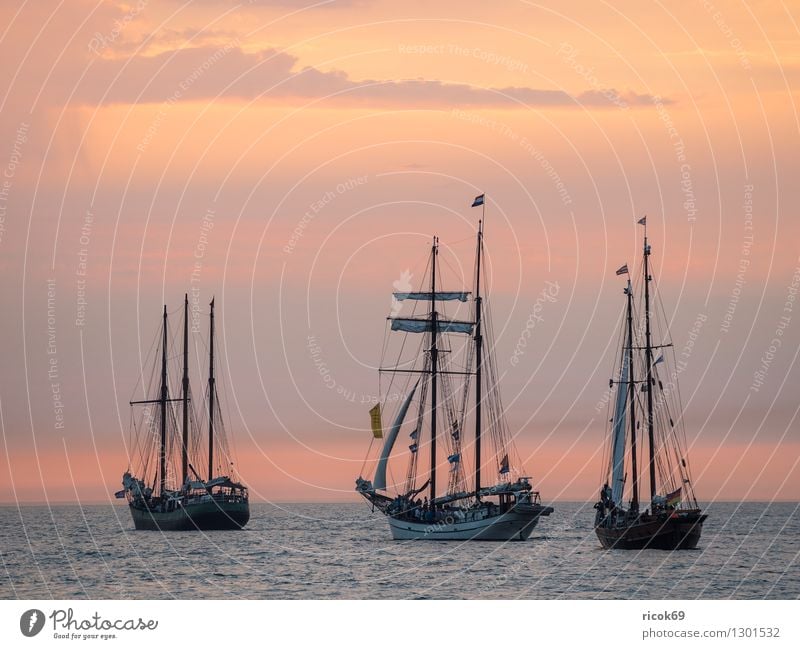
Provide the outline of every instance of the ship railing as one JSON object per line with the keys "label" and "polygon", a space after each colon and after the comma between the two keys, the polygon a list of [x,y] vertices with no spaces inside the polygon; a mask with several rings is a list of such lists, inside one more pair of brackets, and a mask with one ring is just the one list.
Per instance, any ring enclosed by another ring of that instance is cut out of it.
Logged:
{"label": "ship railing", "polygon": [[187,501],[194,500],[222,502],[243,502],[247,500],[248,495],[246,489],[237,488],[225,489],[224,488],[212,491],[205,489],[198,489],[189,491],[183,495],[183,499]]}

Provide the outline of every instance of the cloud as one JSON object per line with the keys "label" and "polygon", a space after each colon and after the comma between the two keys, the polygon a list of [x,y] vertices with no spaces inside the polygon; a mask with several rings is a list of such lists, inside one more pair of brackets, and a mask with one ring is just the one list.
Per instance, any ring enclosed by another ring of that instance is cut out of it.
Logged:
{"label": "cloud", "polygon": [[[112,47],[99,47],[104,57],[126,59],[132,56],[153,56],[166,50],[176,51],[187,46],[193,48],[216,48],[220,42],[224,43],[235,38],[237,34],[233,31],[195,28],[175,29],[164,27],[154,32],[147,32],[138,37],[129,40],[119,39],[113,42]],[[100,40],[99,45],[103,45],[103,34],[97,32],[94,37]]]}
{"label": "cloud", "polygon": [[328,104],[415,107],[479,107],[576,106],[609,108],[624,102],[630,106],[653,105],[653,97],[630,92],[622,93],[614,89],[586,91],[574,96],[564,91],[526,87],[485,88],[430,79],[377,79],[355,80],[342,70],[325,71],[312,67],[299,68],[296,56],[273,49],[245,53],[235,38],[224,45],[175,49],[152,56],[139,55],[124,59],[98,57],[76,95],[75,101],[82,104],[157,103],[168,101],[193,101],[231,98],[244,99],[310,101],[318,98]]}

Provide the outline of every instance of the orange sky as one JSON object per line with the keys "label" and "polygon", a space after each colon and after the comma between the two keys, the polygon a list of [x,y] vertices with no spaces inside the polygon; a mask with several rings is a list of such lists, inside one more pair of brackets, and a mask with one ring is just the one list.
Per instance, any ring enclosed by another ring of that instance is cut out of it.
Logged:
{"label": "orange sky", "polygon": [[[603,423],[595,408],[608,383],[621,300],[615,269],[638,258],[637,218],[648,213],[656,274],[676,345],[682,347],[699,315],[705,323],[681,383],[699,499],[800,499],[798,411],[800,312],[785,309],[800,262],[798,206],[800,40],[797,6],[770,2],[574,3],[567,12],[561,3],[389,2],[197,1],[5,3],[0,8],[0,97],[0,299],[0,407],[6,462],[0,462],[0,500],[102,500],[118,488],[139,361],[154,335],[162,302],[177,310],[184,291],[196,288],[202,305],[217,295],[228,411],[242,476],[261,499],[348,500],[369,440],[367,425],[392,283],[408,268],[419,280],[431,235],[439,234],[457,285],[470,271],[475,217],[468,204],[477,193],[487,192],[487,242],[499,361],[510,425],[545,498],[591,499],[599,484]],[[518,366],[508,363],[536,298],[548,280],[561,287]],[[783,316],[790,316],[781,343],[758,391],[752,383]],[[324,385],[308,350],[308,336],[316,337],[341,394]],[[63,398],[62,428],[51,403],[54,382]],[[53,318],[48,322],[48,279],[54,279]],[[55,357],[59,379],[47,375]]]}

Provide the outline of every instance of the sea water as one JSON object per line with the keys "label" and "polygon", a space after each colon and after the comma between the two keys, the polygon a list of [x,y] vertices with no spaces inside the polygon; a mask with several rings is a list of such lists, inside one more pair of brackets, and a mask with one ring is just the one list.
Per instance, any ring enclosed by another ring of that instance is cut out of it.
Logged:
{"label": "sea water", "polygon": [[0,505],[0,597],[5,599],[142,598],[254,598],[349,598],[489,598],[556,599],[615,598],[657,599],[666,598],[798,598],[800,594],[799,538],[800,532],[800,505],[793,503],[713,503],[704,507],[708,516],[698,550],[677,552],[602,550],[593,530],[594,511],[591,504],[558,502],[551,517],[543,518],[527,542],[392,541],[386,519],[363,504],[251,504],[251,520],[245,531],[157,532],[135,531],[126,505]]}

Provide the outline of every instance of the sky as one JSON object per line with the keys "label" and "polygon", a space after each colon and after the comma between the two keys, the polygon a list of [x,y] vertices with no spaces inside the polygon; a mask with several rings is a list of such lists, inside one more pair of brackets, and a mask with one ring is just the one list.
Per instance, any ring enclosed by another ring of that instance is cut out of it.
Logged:
{"label": "sky", "polygon": [[[352,489],[370,442],[368,410],[379,395],[377,372],[395,281],[421,281],[432,236],[438,236],[454,288],[469,287],[478,211],[469,209],[474,196],[486,192],[487,277],[496,335],[495,349],[508,422],[527,469],[545,500],[591,500],[601,485],[606,396],[623,299],[619,265],[639,265],[642,230],[635,222],[646,213],[656,279],[676,351],[690,349],[679,379],[696,490],[699,500],[800,500],[798,413],[800,326],[799,126],[800,6],[785,1],[595,2],[524,2],[253,1],[11,2],[0,5],[0,271],[0,431],[0,501],[108,501],[128,464],[130,408],[165,303],[176,327],[185,291],[202,322],[213,295],[217,305],[221,394],[239,475],[259,501],[344,501],[356,499]],[[198,342],[192,368],[205,362]]]}

